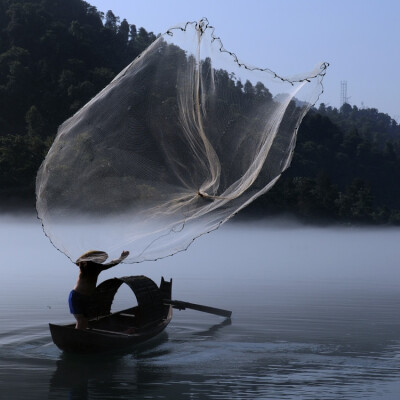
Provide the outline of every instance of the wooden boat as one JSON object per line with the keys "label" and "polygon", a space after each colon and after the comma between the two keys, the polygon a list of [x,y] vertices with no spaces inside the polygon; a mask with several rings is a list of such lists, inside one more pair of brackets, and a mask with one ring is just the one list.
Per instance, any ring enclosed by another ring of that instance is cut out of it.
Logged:
{"label": "wooden boat", "polygon": [[[92,296],[89,311],[89,328],[84,330],[75,329],[75,324],[63,325],[49,324],[52,338],[57,347],[66,352],[81,353],[90,353],[116,350],[141,344],[158,336],[167,326],[172,318],[172,308],[183,309],[190,308],[230,318],[230,311],[175,300],[171,300],[172,280],[166,281],[162,278],[159,288],[150,278],[143,276],[130,276],[106,280],[99,285]],[[137,306],[117,312],[111,314],[111,306],[116,293],[120,286],[125,283],[130,287],[137,299]]]}

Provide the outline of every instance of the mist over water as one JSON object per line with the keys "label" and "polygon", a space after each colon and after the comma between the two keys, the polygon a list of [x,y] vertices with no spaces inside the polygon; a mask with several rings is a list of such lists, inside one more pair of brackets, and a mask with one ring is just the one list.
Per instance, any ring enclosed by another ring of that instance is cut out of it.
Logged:
{"label": "mist over water", "polygon": [[[101,274],[100,281],[116,276],[146,274],[158,284],[162,276],[173,279],[173,298],[233,310],[232,320],[229,324],[220,317],[188,311],[175,311],[173,319],[164,335],[149,345],[117,354],[82,356],[64,354],[52,343],[47,323],[72,323],[67,304],[67,297],[77,278],[78,268],[52,247],[34,216],[1,216],[0,221],[0,238],[2,245],[0,292],[0,392],[8,398],[29,399],[111,398],[220,399],[397,399],[400,387],[399,256],[400,228],[361,229],[349,227],[329,228],[304,227],[291,221],[230,222],[217,231],[198,239],[187,251],[159,261],[118,266]],[[113,306],[114,310],[130,307],[135,300],[131,292],[121,287]]]}

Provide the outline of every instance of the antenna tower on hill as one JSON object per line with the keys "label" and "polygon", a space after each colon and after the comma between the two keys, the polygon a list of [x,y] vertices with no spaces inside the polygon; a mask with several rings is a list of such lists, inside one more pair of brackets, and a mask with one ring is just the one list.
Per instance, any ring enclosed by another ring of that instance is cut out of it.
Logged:
{"label": "antenna tower on hill", "polygon": [[340,107],[344,106],[343,105],[343,104],[348,103],[349,98],[347,95],[347,81],[341,81],[341,86],[340,103]]}

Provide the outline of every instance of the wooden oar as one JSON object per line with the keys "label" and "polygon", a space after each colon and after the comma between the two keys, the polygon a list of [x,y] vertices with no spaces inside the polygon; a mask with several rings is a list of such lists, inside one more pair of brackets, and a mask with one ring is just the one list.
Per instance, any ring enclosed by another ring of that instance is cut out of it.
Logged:
{"label": "wooden oar", "polygon": [[231,317],[232,311],[217,308],[201,305],[191,303],[177,300],[170,300],[166,299],[165,301],[164,299],[164,304],[168,305],[172,305],[173,308],[181,310],[185,310],[186,308],[217,315],[229,318]]}

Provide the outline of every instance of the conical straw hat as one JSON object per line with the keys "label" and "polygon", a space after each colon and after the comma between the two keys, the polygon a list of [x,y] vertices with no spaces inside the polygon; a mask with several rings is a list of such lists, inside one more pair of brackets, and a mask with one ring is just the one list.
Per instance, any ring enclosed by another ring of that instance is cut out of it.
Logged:
{"label": "conical straw hat", "polygon": [[81,255],[76,261],[76,263],[82,262],[85,261],[90,261],[98,263],[103,263],[108,258],[108,254],[103,251],[91,250]]}

